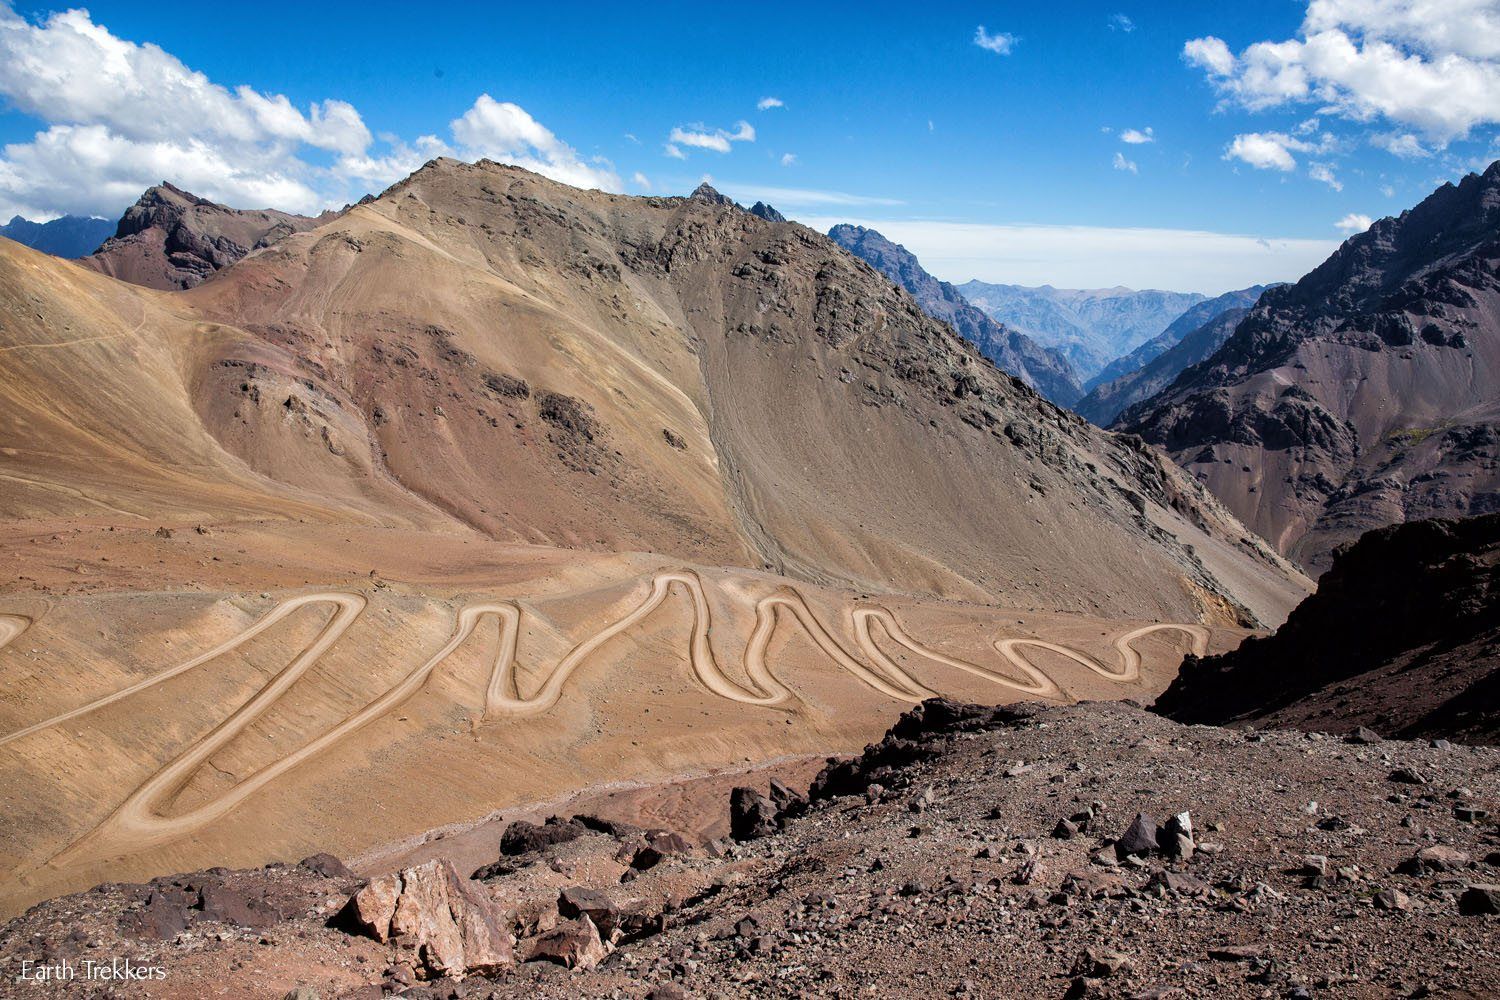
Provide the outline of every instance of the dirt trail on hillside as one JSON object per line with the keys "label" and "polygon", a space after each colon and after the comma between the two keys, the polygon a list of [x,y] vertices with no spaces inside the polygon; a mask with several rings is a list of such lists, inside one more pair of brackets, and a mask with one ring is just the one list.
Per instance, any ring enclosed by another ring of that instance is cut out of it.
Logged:
{"label": "dirt trail on hillside", "polygon": [[[696,680],[709,694],[741,704],[769,708],[794,707],[799,695],[773,673],[766,656],[780,621],[795,622],[818,650],[874,692],[907,704],[940,694],[940,690],[917,679],[878,645],[876,631],[914,657],[970,674],[1025,695],[1066,701],[1060,685],[1018,651],[1025,645],[1053,651],[1116,683],[1129,683],[1140,677],[1141,657],[1133,642],[1159,630],[1184,632],[1200,656],[1208,648],[1209,630],[1195,625],[1153,624],[1132,630],[1113,641],[1121,663],[1117,670],[1074,648],[1039,639],[1007,637],[992,645],[1021,675],[1021,679],[931,649],[909,635],[889,609],[869,604],[850,608],[845,622],[864,661],[837,639],[796,589],[786,585],[755,601],[755,623],[741,656],[748,687],[725,674],[711,644],[712,613],[701,577],[690,570],[668,570],[650,575],[648,591],[635,607],[571,647],[530,694],[521,694],[516,664],[523,610],[513,601],[473,603],[460,609],[451,635],[441,648],[364,706],[294,750],[257,769],[205,803],[185,812],[171,813],[173,803],[201,766],[248,728],[290,690],[347,631],[367,608],[363,595],[332,590],[289,597],[244,630],[203,653],[120,690],[1,737],[0,747],[126,699],[229,653],[304,608],[330,604],[335,611],[318,633],[291,661],[214,728],[143,782],[100,825],[50,859],[55,866],[137,852],[173,841],[217,821],[279,777],[395,709],[422,688],[437,669],[491,616],[499,620],[499,643],[485,693],[483,717],[476,724],[545,713],[558,704],[573,674],[607,643],[645,621],[675,593],[689,597],[692,619],[685,656]],[[5,615],[0,618],[0,647],[23,632],[30,620]]]}

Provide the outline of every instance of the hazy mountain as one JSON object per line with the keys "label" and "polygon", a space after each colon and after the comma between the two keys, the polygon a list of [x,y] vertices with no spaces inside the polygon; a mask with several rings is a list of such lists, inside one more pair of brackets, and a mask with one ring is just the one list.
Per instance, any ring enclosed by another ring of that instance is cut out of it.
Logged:
{"label": "hazy mountain", "polygon": [[1268,285],[1256,285],[1248,288],[1229,292],[1213,298],[1204,300],[1190,307],[1170,323],[1163,331],[1130,352],[1112,361],[1092,379],[1090,388],[1104,384],[1141,369],[1179,343],[1189,335],[1232,309],[1250,309]]}
{"label": "hazy mountain", "polygon": [[950,325],[1004,371],[1014,375],[1060,406],[1072,407],[1083,393],[1069,363],[1060,353],[1043,348],[1024,335],[1005,327],[968,302],[951,283],[942,282],[925,271],[912,253],[873,230],[844,224],[831,228],[829,238],[868,263],[912,295],[929,315]]}
{"label": "hazy mountain", "polygon": [[1123,413],[1118,423],[1170,451],[1265,537],[1308,567],[1323,569],[1333,548],[1375,526],[1427,517],[1480,514],[1500,507],[1500,169],[1500,164],[1441,187],[1418,206],[1356,235],[1300,282],[1267,291],[1215,355],[1182,373],[1168,389]]}
{"label": "hazy mountain", "polygon": [[1219,313],[1183,338],[1168,350],[1152,359],[1141,368],[1107,382],[1096,385],[1074,409],[1100,426],[1108,426],[1127,408],[1150,397],[1170,385],[1183,370],[1208,358],[1231,336],[1238,323],[1249,313],[1249,307],[1241,306]]}
{"label": "hazy mountain", "polygon": [[114,232],[116,226],[108,220],[81,216],[63,216],[44,223],[35,223],[17,215],[8,223],[0,227],[0,236],[52,255],[67,258],[77,258],[91,253]]}
{"label": "hazy mountain", "polygon": [[1068,359],[1088,387],[1110,362],[1126,354],[1161,332],[1190,307],[1207,298],[1200,294],[1123,288],[1083,290],[998,284],[970,281],[956,287],[963,296],[993,318],[1029,336],[1043,346],[1060,350]]}
{"label": "hazy mountain", "polygon": [[83,262],[94,269],[132,283],[165,290],[189,288],[256,249],[272,244],[292,233],[305,230],[338,215],[332,211],[315,218],[268,210],[241,210],[219,205],[165,183],[147,190],[124,214],[113,235]]}

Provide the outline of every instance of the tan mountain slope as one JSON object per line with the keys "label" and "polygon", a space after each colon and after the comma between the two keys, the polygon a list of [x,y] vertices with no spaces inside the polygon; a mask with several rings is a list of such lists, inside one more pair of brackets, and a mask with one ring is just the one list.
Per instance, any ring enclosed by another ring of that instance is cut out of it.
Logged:
{"label": "tan mountain slope", "polygon": [[1148,698],[1167,686],[1184,651],[1224,651],[1246,634],[1237,623],[1278,621],[1307,585],[1176,469],[1136,442],[1088,427],[1000,373],[871,269],[812,231],[699,199],[639,199],[576,191],[512,168],[441,161],[337,220],[254,253],[188,292],[154,292],[0,241],[0,562],[0,775],[0,913],[61,890],[223,863],[254,864],[323,847],[349,854],[591,784],[650,779],[858,747],[883,730],[893,712],[936,691],[974,700]]}
{"label": "tan mountain slope", "polygon": [[[538,543],[647,550],[771,568],[806,580],[967,597],[1058,601],[1077,610],[1193,617],[1226,600],[1275,621],[1298,585],[1199,489],[1151,455],[1058,410],[999,372],[870,269],[803,226],[771,223],[707,199],[641,199],[577,191],[511,167],[436,161],[374,202],[253,256],[185,297],[203,314],[241,325],[290,353],[310,381],[364,415],[381,462],[400,483],[491,536]],[[227,377],[203,394],[205,417],[257,469],[275,466],[251,430],[236,439],[229,416],[238,383]]]}

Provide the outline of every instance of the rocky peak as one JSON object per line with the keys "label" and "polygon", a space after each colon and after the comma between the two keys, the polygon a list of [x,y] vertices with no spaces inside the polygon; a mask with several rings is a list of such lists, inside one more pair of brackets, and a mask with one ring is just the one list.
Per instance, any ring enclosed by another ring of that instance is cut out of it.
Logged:
{"label": "rocky peak", "polygon": [[749,210],[750,213],[768,221],[778,223],[783,223],[787,221],[784,215],[770,205],[758,200]]}
{"label": "rocky peak", "polygon": [[736,202],[718,191],[705,181],[694,190],[690,196],[690,200],[700,201],[728,207],[738,207]]}

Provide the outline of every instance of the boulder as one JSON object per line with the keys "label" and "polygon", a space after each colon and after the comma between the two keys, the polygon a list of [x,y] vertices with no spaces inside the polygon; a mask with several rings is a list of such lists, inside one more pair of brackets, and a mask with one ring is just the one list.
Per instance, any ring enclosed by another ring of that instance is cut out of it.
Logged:
{"label": "boulder", "polygon": [[1159,849],[1156,822],[1145,813],[1138,813],[1132,823],[1115,843],[1116,855],[1122,859],[1128,856],[1148,854]]}
{"label": "boulder", "polygon": [[561,965],[568,969],[585,970],[592,968],[608,954],[608,949],[601,938],[598,930],[588,915],[582,915],[574,919],[561,923],[554,929],[532,940],[529,945],[526,961],[546,961]]}
{"label": "boulder", "polygon": [[563,889],[558,898],[558,911],[562,917],[571,919],[586,916],[592,921],[602,939],[612,941],[618,939],[621,928],[621,911],[609,896],[602,892],[582,886],[574,886]]}
{"label": "boulder", "polygon": [[327,853],[318,853],[303,859],[299,863],[300,867],[328,878],[341,879],[351,879],[356,877],[355,873],[344,864],[339,858]]}
{"label": "boulder", "polygon": [[576,820],[563,820],[555,816],[550,818],[541,826],[524,821],[513,822],[501,833],[500,852],[502,856],[516,856],[539,850],[552,845],[571,841],[588,832],[588,828]]}
{"label": "boulder", "polygon": [[730,819],[731,835],[734,840],[743,842],[767,836],[776,832],[779,828],[776,809],[772,801],[754,789],[742,786],[733,788],[730,799]]}
{"label": "boulder", "polygon": [[1471,916],[1500,915],[1500,884],[1472,884],[1467,886],[1459,899],[1458,908],[1461,915]]}
{"label": "boulder", "polygon": [[491,972],[513,965],[513,942],[507,928],[507,914],[478,884],[460,878],[447,860],[436,860],[373,880],[352,896],[341,915],[341,922],[381,942],[391,942],[412,952],[433,976],[459,977],[471,972]]}

